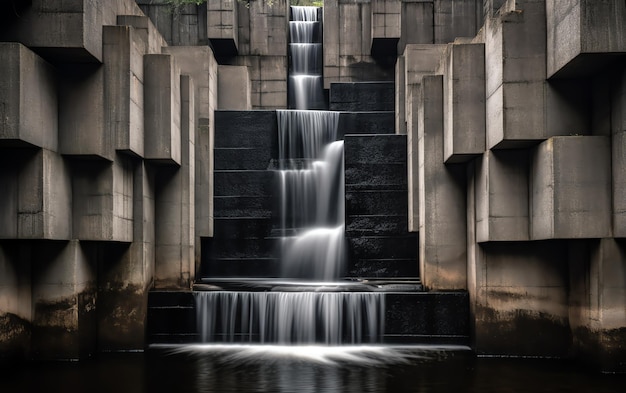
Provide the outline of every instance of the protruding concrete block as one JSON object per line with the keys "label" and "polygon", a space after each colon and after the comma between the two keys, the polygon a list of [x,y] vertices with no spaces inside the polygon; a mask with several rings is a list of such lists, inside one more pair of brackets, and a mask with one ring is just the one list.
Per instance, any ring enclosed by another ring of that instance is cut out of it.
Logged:
{"label": "protruding concrete block", "polygon": [[418,151],[419,173],[418,177],[419,191],[419,243],[420,277],[425,287],[435,290],[467,289],[465,197],[464,170],[454,166],[446,166],[443,162],[443,148],[444,144],[443,125],[443,81],[441,76],[424,76],[418,98]]}
{"label": "protruding concrete block", "polygon": [[172,164],[180,165],[181,161],[180,101],[180,71],[173,56],[165,54],[149,54],[144,56],[144,123],[145,127],[144,138],[145,159]]}
{"label": "protruding concrete block", "polygon": [[545,2],[532,0],[509,0],[494,18],[487,19],[485,26],[485,41],[486,115],[487,149],[525,147],[534,142],[546,139],[549,135],[545,128],[545,81],[546,77],[545,54]]}
{"label": "protruding concrete block", "polygon": [[442,63],[444,75],[444,160],[449,163],[464,162],[478,155],[482,154],[485,149],[485,71],[484,44],[450,44],[447,50],[447,55]]}
{"label": "protruding concrete block", "polygon": [[70,174],[63,158],[57,153],[42,149],[37,150],[13,151],[4,152],[1,161],[3,169],[1,176],[4,190],[0,199],[2,203],[0,209],[0,215],[3,219],[4,224],[0,230],[0,237],[18,239],[68,239],[72,238],[71,213],[71,187]]}
{"label": "protruding concrete block", "polygon": [[79,241],[75,240],[68,242],[42,243],[32,251],[33,283],[32,297],[33,307],[33,324],[32,343],[35,356],[42,359],[72,359],[85,358],[93,354],[96,348],[96,277],[95,266],[88,258]]}
{"label": "protruding concrete block", "polygon": [[236,0],[220,0],[216,1],[211,1],[207,2],[207,34],[213,48],[218,56],[232,56],[238,54],[238,8]]}
{"label": "protruding concrete block", "polygon": [[407,134],[406,113],[406,106],[405,101],[406,97],[405,78],[405,59],[403,55],[397,57],[395,73],[395,95],[394,93],[395,101],[395,134]]}
{"label": "protruding concrete block", "polygon": [[190,77],[182,75],[180,83],[181,88],[182,126],[182,160],[180,168],[172,168],[162,169],[159,173],[156,180],[155,227],[155,288],[174,288],[183,289],[190,288],[195,276],[194,250],[195,238],[195,212],[194,208],[195,196],[195,148],[194,144],[195,136],[193,84]]}
{"label": "protruding concrete block", "polygon": [[115,136],[115,149],[134,154],[140,157],[144,156],[144,115],[143,56],[147,51],[146,42],[129,26],[103,26],[103,40],[105,112],[105,122],[106,132]]}
{"label": "protruding concrete block", "polygon": [[507,150],[505,151],[488,151],[480,158],[475,161],[476,171],[475,199],[476,203],[476,242],[501,241],[529,241],[529,154],[527,150]]}
{"label": "protruding concrete block", "polygon": [[220,65],[218,68],[218,109],[239,110],[251,110],[251,85],[248,67],[242,66],[232,66]]}
{"label": "protruding concrete block", "polygon": [[73,231],[75,238],[82,240],[94,240],[128,242],[133,241],[133,163],[131,159],[122,155],[117,155],[115,162],[79,161],[72,162],[73,196]]}
{"label": "protruding concrete block", "polygon": [[451,0],[434,0],[434,43],[439,44],[444,44],[452,42],[458,37],[474,37],[481,26],[482,0],[459,1]]}
{"label": "protruding concrete block", "polygon": [[618,55],[626,55],[626,3],[618,1],[605,1],[583,0],[572,2],[567,2],[555,0],[546,0],[547,32],[547,77],[565,77],[584,76],[594,72],[612,60]]}
{"label": "protruding concrete block", "polygon": [[611,181],[610,142],[608,137],[598,136],[571,136],[569,137],[553,137],[542,143],[534,150],[531,162],[530,188],[531,202],[531,239],[564,239],[599,238],[611,236]]}
{"label": "protruding concrete block", "polygon": [[134,27],[136,35],[144,41],[147,49],[147,53],[160,53],[162,48],[167,46],[167,42],[148,16],[143,15],[127,15],[117,14],[117,25]]}
{"label": "protruding concrete block", "polygon": [[55,151],[58,147],[58,111],[56,78],[53,67],[27,48],[19,43],[0,43],[0,145],[15,144],[33,145]]}
{"label": "protruding concrete block", "polygon": [[401,30],[400,16],[401,12],[401,0],[371,0],[371,24],[372,32],[371,34],[373,39],[380,38],[399,38]]}

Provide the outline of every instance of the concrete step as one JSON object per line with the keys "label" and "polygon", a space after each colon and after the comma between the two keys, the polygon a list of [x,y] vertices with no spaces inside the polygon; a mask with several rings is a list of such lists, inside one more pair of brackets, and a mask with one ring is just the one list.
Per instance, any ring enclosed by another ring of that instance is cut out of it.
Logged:
{"label": "concrete step", "polygon": [[[385,331],[383,337],[383,343],[406,344],[446,344],[469,345],[469,297],[467,292],[453,292],[393,291],[394,285],[389,285],[390,292],[385,293]],[[187,343],[199,341],[196,320],[196,311],[193,302],[193,292],[189,291],[176,292],[152,291],[149,296],[148,306],[147,337],[148,343]]]}
{"label": "concrete step", "polygon": [[388,82],[347,82],[331,83],[329,94],[329,106],[330,110],[343,111],[394,111],[395,107],[395,94],[394,81]]}

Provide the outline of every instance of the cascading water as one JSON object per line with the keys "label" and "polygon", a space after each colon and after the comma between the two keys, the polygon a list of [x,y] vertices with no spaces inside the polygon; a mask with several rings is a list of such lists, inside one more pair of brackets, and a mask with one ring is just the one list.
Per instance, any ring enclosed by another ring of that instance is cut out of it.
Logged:
{"label": "cascading water", "polygon": [[[379,342],[384,331],[384,293],[350,289],[338,282],[342,276],[346,257],[344,232],[345,210],[343,141],[338,140],[339,112],[313,110],[323,99],[321,80],[321,44],[311,43],[319,30],[318,7],[290,7],[294,21],[290,22],[292,67],[291,84],[296,110],[277,110],[279,158],[276,173],[280,208],[277,209],[280,238],[281,281],[269,292],[208,291],[195,293],[198,313],[198,328],[203,342],[249,342],[291,344],[320,343],[331,345]],[[306,88],[298,83],[305,80],[314,81],[315,88]]]}

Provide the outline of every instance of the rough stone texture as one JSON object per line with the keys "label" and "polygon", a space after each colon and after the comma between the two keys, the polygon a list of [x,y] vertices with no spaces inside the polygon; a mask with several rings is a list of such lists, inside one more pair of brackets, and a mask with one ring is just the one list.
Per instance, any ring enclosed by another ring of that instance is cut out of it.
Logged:
{"label": "rough stone texture", "polygon": [[143,13],[149,17],[157,28],[165,41],[170,45],[196,45],[200,46],[208,44],[207,35],[207,29],[208,25],[207,16],[207,8],[206,4],[197,5],[195,4],[188,4],[177,7],[173,7],[171,2],[167,0],[136,0]]}
{"label": "rough stone texture", "polygon": [[546,0],[547,29],[547,76],[552,77],[568,77],[586,75],[596,72],[607,63],[615,59],[615,55],[626,55],[626,3],[618,1],[603,1],[583,0],[566,2],[553,0]]}
{"label": "rough stone texture", "polygon": [[572,136],[570,137],[553,137],[539,145],[533,153],[531,160],[530,191],[531,199],[530,210],[531,220],[531,239],[598,238],[609,237],[611,233],[611,188],[610,151],[609,138],[601,136]]}
{"label": "rough stone texture", "polygon": [[401,36],[398,45],[398,53],[403,53],[407,44],[429,44],[434,43],[434,1],[419,1],[403,0],[401,7]]}
{"label": "rough stone texture", "polygon": [[147,53],[147,42],[129,26],[103,26],[104,89],[105,99],[105,132],[114,136],[114,143],[115,149],[144,157],[144,115],[143,54]]}
{"label": "rough stone texture", "polygon": [[238,51],[238,8],[236,0],[219,0],[217,1],[211,1],[207,2],[207,32],[208,38],[217,56],[229,56],[236,55]]}
{"label": "rough stone texture", "polygon": [[476,0],[458,1],[452,0],[434,0],[434,44],[443,44],[452,42],[458,37],[473,37],[480,28],[482,20],[481,16],[482,0]]}
{"label": "rough stone texture", "polygon": [[58,116],[57,85],[53,67],[27,48],[19,43],[0,43],[0,120],[0,146],[21,144],[42,147],[56,152],[58,148]]}
{"label": "rough stone texture", "polygon": [[545,116],[545,81],[546,77],[545,54],[545,2],[535,0],[508,0],[499,13],[492,18],[488,18],[485,24],[485,49],[486,109],[487,117],[486,122],[487,148],[507,148],[528,146],[529,142],[547,139]]}
{"label": "rough stone texture", "polygon": [[443,147],[444,153],[443,159],[449,163],[463,162],[481,154],[485,149],[485,75],[484,44],[452,44],[448,46],[446,56],[442,62],[444,97],[443,107],[444,141]]}
{"label": "rough stone texture", "polygon": [[466,239],[464,171],[457,167],[445,165],[443,159],[444,144],[443,123],[443,85],[441,76],[425,76],[422,81],[421,94],[417,99],[419,103],[418,118],[418,138],[419,184],[419,251],[420,277],[425,287],[432,290],[457,290],[466,289]]}
{"label": "rough stone texture", "polygon": [[507,150],[506,152],[498,151],[488,151],[480,158],[475,161],[476,169],[476,183],[475,187],[476,209],[476,242],[501,241],[526,241],[530,239],[529,226],[529,152],[525,150]]}
{"label": "rough stone texture", "polygon": [[252,108],[251,101],[251,83],[248,68],[243,66],[234,66],[220,65],[218,69],[218,109],[223,110],[249,110]]}
{"label": "rough stone texture", "polygon": [[173,56],[165,54],[149,54],[144,56],[144,94],[145,154],[146,159],[177,165],[181,165],[180,94],[180,85],[179,81],[180,71]]}
{"label": "rough stone texture", "polygon": [[331,83],[329,94],[329,109],[333,111],[392,111],[395,105],[394,90],[394,82],[369,82],[367,83]]}

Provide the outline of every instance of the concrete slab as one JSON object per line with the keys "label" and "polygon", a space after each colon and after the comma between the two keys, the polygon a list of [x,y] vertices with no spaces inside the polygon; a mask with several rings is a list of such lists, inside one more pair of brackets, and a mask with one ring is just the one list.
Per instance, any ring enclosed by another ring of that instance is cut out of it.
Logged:
{"label": "concrete slab", "polygon": [[218,109],[223,110],[251,110],[251,86],[248,68],[243,66],[234,66],[220,65],[218,69]]}
{"label": "concrete slab", "polygon": [[54,68],[40,57],[23,45],[18,43],[4,43],[0,44],[0,114],[0,146],[11,145],[38,146],[53,151],[58,151],[58,113],[57,84]]}

